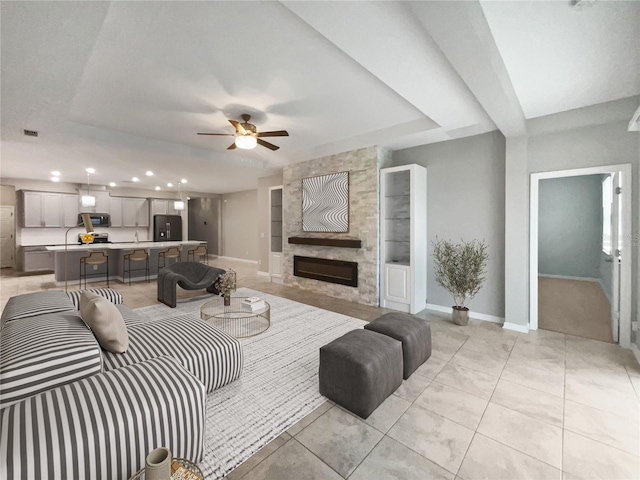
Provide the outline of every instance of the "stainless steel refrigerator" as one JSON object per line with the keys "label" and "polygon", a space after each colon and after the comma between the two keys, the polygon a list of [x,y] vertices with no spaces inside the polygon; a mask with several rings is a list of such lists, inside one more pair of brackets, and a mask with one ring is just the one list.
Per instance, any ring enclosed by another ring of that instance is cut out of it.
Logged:
{"label": "stainless steel refrigerator", "polygon": [[178,215],[154,215],[154,241],[158,242],[167,241],[182,241],[182,217]]}

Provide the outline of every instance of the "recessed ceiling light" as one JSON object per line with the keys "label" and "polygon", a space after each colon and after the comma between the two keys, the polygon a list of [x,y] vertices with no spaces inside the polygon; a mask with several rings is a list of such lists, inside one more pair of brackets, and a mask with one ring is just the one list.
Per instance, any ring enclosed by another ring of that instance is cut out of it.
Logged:
{"label": "recessed ceiling light", "polygon": [[56,176],[52,176],[54,177],[51,177],[51,181],[55,182],[59,182],[60,180],[60,178]]}
{"label": "recessed ceiling light", "polygon": [[146,175],[148,176],[152,176],[155,174],[151,171],[146,171]]}
{"label": "recessed ceiling light", "polygon": [[95,173],[95,169],[90,167],[88,168],[86,168],[86,172],[90,174],[91,174]]}
{"label": "recessed ceiling light", "polygon": [[160,186],[156,186],[155,189],[156,191],[161,190]]}
{"label": "recessed ceiling light", "polygon": [[51,174],[53,176],[58,177],[60,176],[60,172],[58,171],[52,171]]}
{"label": "recessed ceiling light", "polygon": [[137,177],[132,177],[132,182],[139,182],[139,178]]}
{"label": "recessed ceiling light", "polygon": [[109,185],[111,187],[115,187],[116,185],[116,183],[114,182],[110,182]]}
{"label": "recessed ceiling light", "polygon": [[185,184],[187,183],[187,180],[186,179],[182,179],[180,183]]}
{"label": "recessed ceiling light", "polygon": [[171,188],[172,186],[173,188],[173,184],[171,183],[167,183],[167,187]]}

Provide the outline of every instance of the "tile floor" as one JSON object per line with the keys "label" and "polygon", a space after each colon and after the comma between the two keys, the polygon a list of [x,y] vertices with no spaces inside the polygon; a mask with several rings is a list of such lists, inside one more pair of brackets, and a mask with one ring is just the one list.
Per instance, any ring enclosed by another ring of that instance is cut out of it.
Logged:
{"label": "tile floor", "polygon": [[[631,352],[613,344],[542,330],[525,334],[504,330],[494,323],[472,321],[465,328],[451,324],[443,314],[425,311],[419,315],[432,322],[433,356],[365,421],[328,401],[277,438],[228,475],[228,480],[346,479],[355,480],[384,479],[415,480],[440,479],[640,479],[640,369]],[[378,317],[384,310],[304,292],[268,282],[266,277],[258,276],[253,264],[213,260],[215,264],[238,271],[238,284],[367,320]],[[0,306],[12,295],[56,288],[51,275],[19,276],[6,268],[0,277]],[[129,285],[112,284],[125,295],[125,303],[134,307],[156,304],[155,283]],[[202,293],[180,291],[179,299]]]}

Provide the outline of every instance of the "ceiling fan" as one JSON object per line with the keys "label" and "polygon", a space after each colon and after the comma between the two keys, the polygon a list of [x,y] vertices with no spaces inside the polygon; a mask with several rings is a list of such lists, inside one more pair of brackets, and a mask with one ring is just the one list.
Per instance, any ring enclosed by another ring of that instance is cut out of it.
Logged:
{"label": "ceiling fan", "polygon": [[270,137],[289,136],[288,132],[284,130],[264,132],[258,132],[255,125],[248,123],[251,117],[249,114],[242,114],[243,123],[233,120],[229,120],[236,130],[235,134],[207,133],[198,133],[198,135],[221,136],[235,136],[235,141],[226,150],[232,150],[237,148],[246,149],[251,149],[255,148],[257,144],[261,145],[273,151],[278,150],[279,147],[271,143],[264,141],[259,137]]}

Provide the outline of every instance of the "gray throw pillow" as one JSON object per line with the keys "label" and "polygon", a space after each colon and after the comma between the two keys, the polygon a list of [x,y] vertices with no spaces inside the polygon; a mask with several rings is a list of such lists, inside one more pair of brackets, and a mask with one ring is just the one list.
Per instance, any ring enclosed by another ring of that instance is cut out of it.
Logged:
{"label": "gray throw pillow", "polygon": [[80,315],[84,322],[92,331],[98,342],[104,349],[114,353],[124,353],[128,348],[128,333],[122,316],[114,304],[105,298],[97,294],[86,291],[82,293],[80,300]]}

